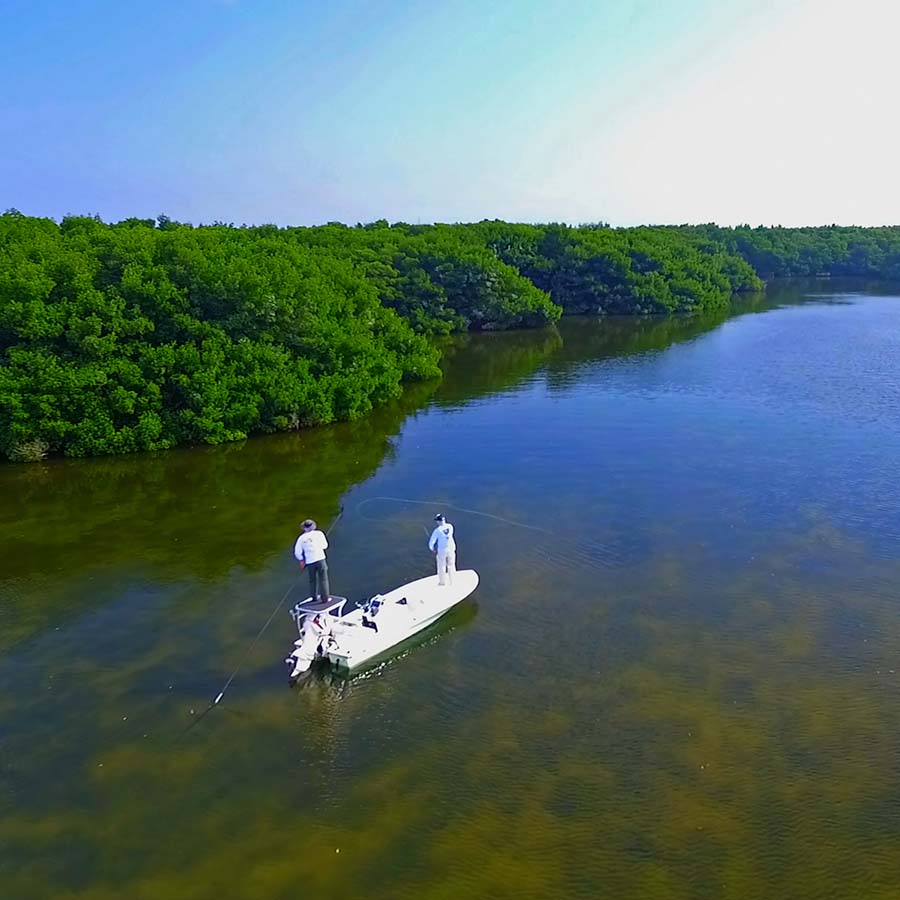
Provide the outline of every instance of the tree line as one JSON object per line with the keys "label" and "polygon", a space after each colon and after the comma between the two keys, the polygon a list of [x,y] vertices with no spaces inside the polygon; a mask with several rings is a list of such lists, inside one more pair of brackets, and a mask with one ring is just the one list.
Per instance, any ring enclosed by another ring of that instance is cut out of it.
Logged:
{"label": "tree line", "polygon": [[816,273],[889,275],[900,270],[900,229],[721,229],[714,226],[614,229],[604,226],[526,225],[492,221],[463,225],[414,225],[382,221],[351,227],[337,223],[308,228],[193,226],[162,217],[106,224],[95,217],[67,217],[59,223],[10,211],[0,217],[0,451],[13,460],[39,459],[51,452],[77,456],[165,449],[181,443],[220,443],[263,433],[356,418],[401,392],[403,383],[440,377],[440,350],[431,337],[467,331],[542,327],[564,314],[695,314],[725,309],[734,293],[760,290],[763,276]]}
{"label": "tree line", "polygon": [[678,230],[682,233],[707,239],[746,260],[762,278],[831,276],[872,277],[893,280],[900,278],[900,226],[873,227],[837,226],[789,228],[779,227],[752,227],[748,225],[726,228],[710,224],[699,226],[681,226]]}

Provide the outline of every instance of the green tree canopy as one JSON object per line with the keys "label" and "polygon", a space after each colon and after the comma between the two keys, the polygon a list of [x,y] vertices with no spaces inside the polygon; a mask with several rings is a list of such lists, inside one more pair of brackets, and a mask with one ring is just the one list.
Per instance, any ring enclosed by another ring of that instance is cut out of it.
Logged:
{"label": "green tree canopy", "polygon": [[466,225],[413,225],[382,220],[350,228],[337,222],[310,228],[192,226],[163,216],[105,224],[96,216],[72,216],[57,223],[11,210],[0,217],[0,451],[12,459],[36,459],[49,452],[80,455],[162,449],[184,442],[220,443],[249,435],[358,417],[400,392],[403,382],[438,377],[439,350],[429,337],[473,330],[539,327],[554,323],[562,313],[694,315],[723,311],[735,293],[760,290],[763,277],[821,274],[900,277],[900,228],[723,228],[713,225],[614,229],[601,223],[572,227],[560,224],[531,225],[489,221]]}

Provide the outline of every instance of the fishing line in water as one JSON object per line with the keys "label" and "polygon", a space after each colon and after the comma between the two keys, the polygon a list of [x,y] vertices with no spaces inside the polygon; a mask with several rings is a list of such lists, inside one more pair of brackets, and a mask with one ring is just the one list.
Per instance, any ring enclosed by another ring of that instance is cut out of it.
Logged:
{"label": "fishing line in water", "polygon": [[422,500],[385,496],[378,496],[362,500],[356,507],[356,511],[363,518],[372,519],[359,513],[363,506],[375,502],[382,501],[439,507],[443,509],[450,509],[495,520],[513,526],[541,532],[549,535],[554,533],[549,530],[525,523],[515,521],[498,515],[463,507],[437,500]]}
{"label": "fishing line in water", "polygon": [[361,512],[362,508],[374,502],[387,502],[411,504],[451,510],[492,520],[503,524],[536,532],[553,537],[556,542],[553,553],[541,552],[541,548],[536,548],[537,552],[552,562],[571,565],[581,565],[598,570],[604,570],[621,564],[621,557],[610,548],[597,542],[581,542],[581,545],[561,540],[559,534],[549,529],[480,510],[460,506],[438,500],[427,500],[388,496],[376,496],[364,500],[357,504],[356,511],[361,518],[371,521],[379,521]]}
{"label": "fishing line in water", "polygon": [[[231,674],[216,697],[198,717],[192,721],[182,733],[182,737],[201,721],[207,714],[219,704],[243,665],[250,653],[272,622],[287,598],[296,587],[300,580],[299,576],[291,584],[276,605],[265,623],[245,650],[239,661],[237,666]],[[344,508],[341,504],[338,514],[325,532],[326,537],[331,534],[343,514]]]}

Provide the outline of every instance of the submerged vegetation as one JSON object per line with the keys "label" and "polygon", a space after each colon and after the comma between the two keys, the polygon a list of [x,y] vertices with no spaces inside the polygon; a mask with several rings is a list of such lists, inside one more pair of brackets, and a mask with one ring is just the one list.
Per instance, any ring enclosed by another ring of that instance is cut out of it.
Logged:
{"label": "submerged vegetation", "polygon": [[76,456],[164,449],[182,443],[222,443],[250,435],[356,418],[400,392],[404,382],[439,377],[440,352],[430,337],[466,331],[546,326],[565,313],[624,314],[698,314],[724,310],[735,293],[761,289],[761,276],[821,274],[900,275],[900,229],[724,229],[714,226],[613,229],[603,226],[524,225],[488,221],[471,225],[333,224],[310,228],[191,226],[163,218],[106,224],[93,217],[69,217],[58,223],[11,211],[0,217],[0,451],[14,461],[35,461],[53,452]]}

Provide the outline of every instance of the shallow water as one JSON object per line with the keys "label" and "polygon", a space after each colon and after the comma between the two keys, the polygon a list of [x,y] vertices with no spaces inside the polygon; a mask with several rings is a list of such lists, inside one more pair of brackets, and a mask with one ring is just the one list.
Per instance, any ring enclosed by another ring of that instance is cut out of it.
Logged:
{"label": "shallow water", "polygon": [[[0,896],[12,898],[266,898],[329,896],[380,898],[895,898],[900,892],[900,626],[897,615],[900,563],[900,296],[830,283],[781,289],[731,316],[698,322],[566,320],[558,331],[474,336],[449,343],[447,378],[416,389],[362,423],[161,455],[0,467]],[[292,640],[290,618],[281,612],[250,653],[221,704],[197,723],[296,574],[289,552],[299,521],[309,515],[328,523],[344,505],[330,548],[333,590],[356,598],[430,572],[425,536],[437,506],[383,499],[436,500],[458,529],[460,565],[479,569],[477,594],[401,655],[352,679],[318,677],[302,689],[288,690],[282,659]]]}

